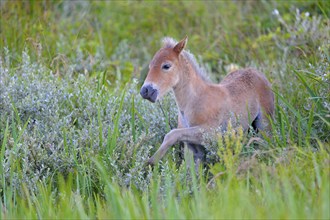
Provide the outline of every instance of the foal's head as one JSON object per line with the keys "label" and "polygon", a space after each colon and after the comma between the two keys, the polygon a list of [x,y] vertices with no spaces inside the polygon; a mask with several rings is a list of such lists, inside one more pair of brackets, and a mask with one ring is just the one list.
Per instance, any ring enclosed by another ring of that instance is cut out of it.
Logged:
{"label": "foal's head", "polygon": [[160,98],[168,92],[174,87],[176,86],[179,80],[180,65],[179,61],[179,57],[187,42],[187,37],[186,37],[174,46],[175,47],[170,46],[161,48],[155,55],[149,65],[149,71],[144,83],[141,89],[140,93],[143,98],[148,100],[154,102]]}

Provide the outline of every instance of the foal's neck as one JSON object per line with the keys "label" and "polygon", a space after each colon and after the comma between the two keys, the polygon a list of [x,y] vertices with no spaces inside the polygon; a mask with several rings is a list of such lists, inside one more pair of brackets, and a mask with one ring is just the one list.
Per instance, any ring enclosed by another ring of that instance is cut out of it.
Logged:
{"label": "foal's neck", "polygon": [[190,105],[195,103],[195,100],[199,99],[200,95],[202,95],[204,90],[208,83],[204,81],[197,71],[187,59],[183,55],[182,58],[182,63],[180,73],[180,78],[178,84],[173,88],[176,100],[178,106],[180,111],[186,111],[189,106]]}

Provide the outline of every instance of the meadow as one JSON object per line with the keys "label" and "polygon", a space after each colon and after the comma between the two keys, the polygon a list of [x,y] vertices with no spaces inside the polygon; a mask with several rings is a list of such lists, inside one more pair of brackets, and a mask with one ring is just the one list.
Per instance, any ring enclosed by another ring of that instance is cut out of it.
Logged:
{"label": "meadow", "polygon": [[[330,1],[85,1],[4,1],[0,2],[0,211],[1,219],[23,218],[120,219],[244,219],[330,219],[330,19]],[[148,65],[153,55],[160,47],[162,37],[169,36],[179,40],[187,35],[189,39],[187,47],[214,82],[219,82],[232,67],[253,67],[265,73],[272,84],[276,101],[276,107],[271,136],[233,131],[230,127],[215,140],[204,137],[207,151],[207,167],[197,175],[182,144],[177,144],[155,168],[145,166],[145,162],[159,147],[165,134],[177,125],[176,105],[171,93],[158,103],[153,104],[141,98],[139,90],[148,70]]]}

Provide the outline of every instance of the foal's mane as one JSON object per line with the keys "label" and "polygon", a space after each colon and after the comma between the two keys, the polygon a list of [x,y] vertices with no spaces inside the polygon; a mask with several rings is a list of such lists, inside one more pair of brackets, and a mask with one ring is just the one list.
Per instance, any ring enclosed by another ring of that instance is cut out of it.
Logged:
{"label": "foal's mane", "polygon": [[[183,50],[181,53],[191,65],[194,69],[197,74],[205,81],[209,81],[209,79],[205,72],[204,68],[201,67],[196,60],[195,56],[193,54],[186,50]],[[174,46],[178,43],[173,38],[169,37],[166,37],[162,39],[163,44],[163,48],[174,48]]]}

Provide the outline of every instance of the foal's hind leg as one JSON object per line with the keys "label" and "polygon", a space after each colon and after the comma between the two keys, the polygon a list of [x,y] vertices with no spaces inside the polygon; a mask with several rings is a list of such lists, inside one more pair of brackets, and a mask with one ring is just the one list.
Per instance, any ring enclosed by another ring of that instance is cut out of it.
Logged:
{"label": "foal's hind leg", "polygon": [[260,130],[262,129],[262,115],[260,111],[257,116],[254,120],[251,125],[253,129],[256,133]]}
{"label": "foal's hind leg", "polygon": [[257,133],[261,134],[262,136],[266,135],[268,137],[272,136],[271,135],[271,122],[269,118],[268,118],[269,116],[264,114],[264,112],[259,112],[257,116],[254,120],[251,125],[254,131]]}

